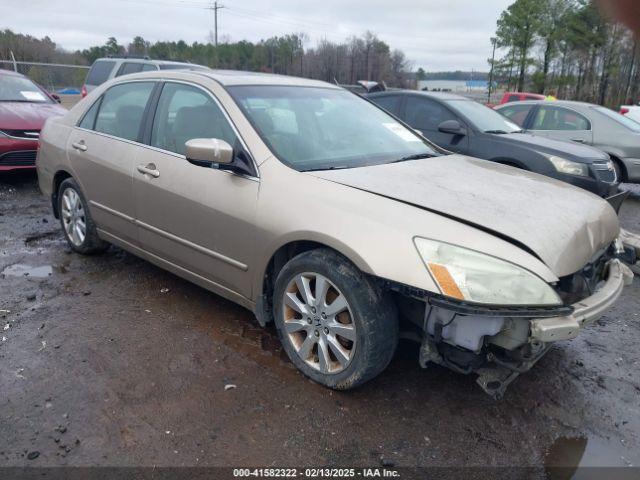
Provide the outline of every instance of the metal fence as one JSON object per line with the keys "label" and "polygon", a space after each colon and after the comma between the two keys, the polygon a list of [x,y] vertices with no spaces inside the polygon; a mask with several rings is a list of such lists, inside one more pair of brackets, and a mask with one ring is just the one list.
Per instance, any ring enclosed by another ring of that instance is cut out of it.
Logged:
{"label": "metal fence", "polygon": [[14,70],[27,76],[48,90],[54,92],[70,92],[79,91],[83,84],[88,71],[90,67],[81,65],[73,65],[49,63],[13,61],[9,60],[0,60],[0,68],[10,70]]}

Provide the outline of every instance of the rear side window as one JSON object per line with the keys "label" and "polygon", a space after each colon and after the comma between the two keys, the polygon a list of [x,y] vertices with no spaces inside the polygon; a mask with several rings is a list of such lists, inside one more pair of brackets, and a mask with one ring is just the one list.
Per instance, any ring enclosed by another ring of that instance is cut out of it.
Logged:
{"label": "rear side window", "polygon": [[389,96],[378,96],[370,98],[373,102],[387,111],[397,116],[399,114],[400,98],[398,95]]}
{"label": "rear side window", "polygon": [[180,154],[185,154],[185,144],[188,140],[196,138],[217,138],[225,141],[233,147],[236,142],[236,136],[224,114],[212,98],[207,94],[198,88],[182,84],[167,83],[162,90],[154,120],[151,139],[152,146]]}
{"label": "rear side window", "polygon": [[98,60],[94,63],[89,72],[85,81],[85,84],[95,86],[101,85],[103,83],[107,80],[116,63],[115,61]]}
{"label": "rear side window", "polygon": [[92,130],[94,129],[95,122],[100,105],[101,99],[97,100],[85,114],[78,126],[85,129]]}
{"label": "rear side window", "polygon": [[142,71],[155,71],[159,69],[155,66],[156,65],[151,64],[143,64]]}
{"label": "rear side window", "polygon": [[136,62],[124,62],[120,67],[116,75],[118,77],[123,75],[141,72],[143,68],[144,64]]}
{"label": "rear side window", "polygon": [[104,95],[95,122],[95,131],[134,141],[138,139],[145,109],[154,87],[154,82],[132,82],[111,87]]}
{"label": "rear side window", "polygon": [[514,104],[506,107],[501,108],[497,111],[504,116],[522,128],[529,113],[533,107],[533,105]]}
{"label": "rear side window", "polygon": [[582,115],[573,110],[561,107],[551,106],[541,106],[538,110],[534,119],[532,129],[536,130],[557,131],[571,131],[590,130],[590,122]]}
{"label": "rear side window", "polygon": [[510,94],[507,98],[506,100],[507,104],[509,102],[516,102],[521,100],[520,95],[515,94]]}

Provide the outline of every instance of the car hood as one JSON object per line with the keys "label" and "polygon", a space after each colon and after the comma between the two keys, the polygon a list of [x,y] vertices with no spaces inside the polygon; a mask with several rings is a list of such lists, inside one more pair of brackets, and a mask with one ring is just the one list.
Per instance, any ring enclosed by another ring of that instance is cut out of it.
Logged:
{"label": "car hood", "polygon": [[593,161],[605,161],[609,159],[608,155],[601,151],[594,148],[569,141],[560,141],[524,133],[513,133],[509,134],[489,134],[497,140],[512,144],[518,144],[524,147],[533,149],[540,152],[559,156],[572,157],[571,160],[589,163]]}
{"label": "car hood", "polygon": [[40,103],[18,102],[0,102],[0,129],[15,130],[41,130],[46,120],[50,117],[61,116],[67,113],[67,110],[56,103]]}
{"label": "car hood", "polygon": [[607,202],[590,193],[554,179],[487,161],[456,155],[452,155],[400,163],[308,173],[317,177],[416,206],[471,225],[508,240],[538,257],[559,277],[571,274],[583,268],[599,250],[609,245],[619,235],[619,223],[616,213]]}

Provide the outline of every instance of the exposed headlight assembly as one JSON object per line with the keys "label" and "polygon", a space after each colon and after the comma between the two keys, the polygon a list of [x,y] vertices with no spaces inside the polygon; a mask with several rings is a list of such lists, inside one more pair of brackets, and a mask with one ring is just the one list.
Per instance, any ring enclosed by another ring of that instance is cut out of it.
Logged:
{"label": "exposed headlight assembly", "polygon": [[555,156],[547,156],[548,160],[552,163],[557,172],[573,175],[580,176],[589,176],[589,170],[588,165],[572,161],[561,157]]}
{"label": "exposed headlight assembly", "polygon": [[544,280],[527,270],[506,261],[462,247],[423,238],[415,237],[414,242],[431,276],[445,296],[470,302],[505,306],[526,305],[534,306],[549,305],[561,305],[562,301],[554,290]]}

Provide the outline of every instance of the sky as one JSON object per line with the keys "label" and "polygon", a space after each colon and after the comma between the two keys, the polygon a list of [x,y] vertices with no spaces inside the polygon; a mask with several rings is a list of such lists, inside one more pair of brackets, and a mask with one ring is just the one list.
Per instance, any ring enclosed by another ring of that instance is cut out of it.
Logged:
{"label": "sky", "polygon": [[[273,36],[303,31],[310,37],[306,47],[311,47],[323,38],[337,42],[369,30],[390,45],[403,51],[415,69],[421,67],[427,71],[462,70],[488,71],[487,59],[492,55],[490,39],[494,32],[499,14],[514,0],[279,0],[275,1],[245,0],[218,0],[225,8],[218,10],[219,39],[234,41],[244,40],[255,41]],[[206,8],[214,2],[205,0],[0,0],[0,28],[40,37],[47,35],[62,48],[73,50],[104,44],[108,37],[115,36],[121,44],[128,44],[134,36],[139,35],[150,41],[183,39],[189,43],[209,41],[213,30],[214,13]]]}

